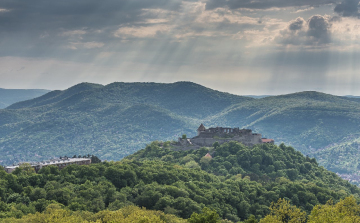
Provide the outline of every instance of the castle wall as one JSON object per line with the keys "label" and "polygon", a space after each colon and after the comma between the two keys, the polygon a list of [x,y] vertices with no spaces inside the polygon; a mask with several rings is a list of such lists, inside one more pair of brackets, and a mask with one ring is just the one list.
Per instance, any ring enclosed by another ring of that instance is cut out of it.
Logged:
{"label": "castle wall", "polygon": [[232,138],[213,138],[195,137],[189,140],[192,142],[190,143],[201,146],[205,146],[209,147],[213,145],[216,141],[217,142],[220,144],[221,144],[232,141],[237,141],[242,143],[247,146],[251,146],[262,143],[261,138],[261,134],[248,134],[246,135],[236,136]]}
{"label": "castle wall", "polygon": [[[235,128],[219,127],[211,128],[207,129],[201,124],[197,131],[198,131],[198,135],[190,139],[189,143],[193,146],[205,146],[209,147],[213,145],[213,143],[217,142],[221,144],[232,141],[240,142],[247,146],[251,146],[264,143],[263,142],[261,134],[253,133],[251,129],[243,129]],[[184,143],[179,140],[180,144],[184,144]]]}
{"label": "castle wall", "polygon": [[256,144],[261,144],[262,142],[262,135],[260,134],[253,134],[251,138],[251,143],[255,145]]}
{"label": "castle wall", "polygon": [[219,142],[220,144],[231,141],[235,141],[234,140],[228,139],[222,139],[206,138],[192,138],[191,140],[192,144],[195,144],[201,146],[211,147],[215,142]]}

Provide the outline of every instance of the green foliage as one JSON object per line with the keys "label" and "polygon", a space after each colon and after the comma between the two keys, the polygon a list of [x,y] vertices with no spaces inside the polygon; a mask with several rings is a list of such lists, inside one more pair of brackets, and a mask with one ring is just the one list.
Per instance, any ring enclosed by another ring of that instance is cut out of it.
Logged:
{"label": "green foliage", "polygon": [[259,222],[262,223],[278,223],[276,222],[283,223],[302,223],[306,222],[306,213],[302,211],[298,208],[294,206],[290,205],[289,201],[287,201],[284,199],[279,199],[277,203],[272,203],[272,204],[270,208],[271,213]]}
{"label": "green foliage", "polygon": [[[347,193],[352,193],[359,190],[356,186],[352,186],[347,182],[342,180],[333,173],[326,170],[322,167],[319,167],[315,159],[304,157],[301,153],[296,151],[291,147],[282,144],[279,146],[268,144],[258,145],[250,148],[236,142],[230,142],[212,149],[213,158],[208,158],[204,156],[210,151],[206,148],[202,148],[198,150],[176,151],[161,147],[160,143],[155,143],[148,145],[145,149],[127,157],[126,159],[133,160],[158,160],[166,157],[167,162],[177,163],[182,165],[199,164],[201,169],[213,174],[226,177],[228,179],[236,175],[241,174],[243,178],[247,176],[252,180],[269,185],[279,192],[276,188],[275,184],[294,184],[293,187],[300,188],[296,184],[301,184],[302,189],[305,185],[312,191],[319,189],[313,189],[313,187],[335,190],[343,190]],[[315,203],[320,201],[324,204],[332,195],[328,190],[325,194],[320,194],[316,196]],[[281,197],[292,197],[292,191],[282,192],[277,194]],[[302,199],[294,197],[299,202],[305,204]],[[343,197],[337,196],[336,200],[346,197],[345,193]],[[289,187],[285,190],[292,190]],[[271,201],[276,201],[277,199]]]}
{"label": "green foliage", "polygon": [[323,205],[319,205],[315,206],[311,213],[309,217],[309,223],[335,222],[343,223],[350,222],[360,222],[360,206],[356,202],[355,197],[348,197],[334,205],[331,199],[327,204]]}
{"label": "green foliage", "polygon": [[258,222],[255,216],[254,215],[250,215],[250,217],[244,221],[242,222],[245,223],[258,223]]}
{"label": "green foliage", "polygon": [[188,168],[201,169],[198,163],[193,160],[190,161],[185,164],[185,167]]}
{"label": "green foliage", "polygon": [[288,201],[281,199],[276,203],[273,203],[271,207],[270,206],[271,213],[264,218],[260,220],[260,223],[299,223],[303,222],[314,223],[321,223],[325,222],[332,223],[339,223],[360,222],[360,207],[357,203],[354,197],[348,197],[334,205],[332,200],[330,200],[324,205],[318,205],[313,208],[310,215],[306,216],[306,213],[301,211],[300,209],[294,206],[290,205]]}
{"label": "green foliage", "polygon": [[72,211],[64,209],[57,205],[49,205],[46,210],[42,213],[37,212],[37,213],[24,216],[21,219],[11,218],[4,219],[0,222],[9,223],[75,223],[73,222],[89,223],[93,222],[100,223],[105,223],[109,222],[116,223],[131,223],[135,222],[158,223],[185,223],[186,220],[177,217],[173,215],[167,214],[162,213],[164,212],[146,210],[146,209],[133,206],[125,207],[115,211],[111,211],[105,210],[95,214],[93,213],[76,211]]}
{"label": "green foliage", "polygon": [[24,164],[20,164],[19,167],[14,170],[13,173],[14,174],[19,176],[20,175],[31,175],[35,173],[35,170],[30,164],[26,163],[22,163]]}
{"label": "green foliage", "polygon": [[185,134],[183,134],[182,137],[182,139],[187,139],[187,135]]}
{"label": "green foliage", "polygon": [[[166,147],[167,143],[153,142],[144,149],[120,162],[105,162],[89,165],[70,165],[61,170],[54,166],[48,166],[41,169],[38,173],[19,171],[14,174],[1,173],[0,184],[0,218],[20,218],[26,214],[45,213],[49,206],[53,208],[60,207],[70,212],[62,213],[101,213],[105,210],[115,211],[133,204],[151,210],[158,210],[170,214],[174,214],[182,218],[203,221],[208,218],[218,216],[222,219],[233,222],[244,221],[253,222],[267,215],[272,202],[276,203],[281,198],[281,205],[273,206],[274,211],[283,204],[285,211],[288,205],[297,205],[304,212],[309,213],[316,205],[325,204],[329,200],[338,201],[351,194],[356,196],[360,193],[360,189],[339,178],[334,174],[317,165],[316,160],[304,156],[290,147],[283,145],[278,146],[269,144],[257,146],[250,148],[235,142],[226,143],[214,149],[202,148],[198,150],[174,151]],[[211,153],[212,157],[204,157],[206,153]],[[279,213],[272,212],[273,217]]]}
{"label": "green foliage", "polygon": [[211,210],[208,208],[204,208],[202,211],[202,213],[193,213],[189,219],[188,220],[189,223],[220,223],[220,219],[219,216],[216,211],[212,210]]}
{"label": "green foliage", "polygon": [[219,142],[216,141],[213,145],[213,146],[216,150],[220,145]]}
{"label": "green foliage", "polygon": [[314,151],[311,155],[317,158],[320,165],[323,165],[326,169],[342,174],[343,177],[351,181],[353,184],[360,185],[359,171],[360,169],[360,160],[358,155],[359,151],[360,143],[360,138],[359,134],[354,134],[345,138],[339,142],[335,144],[330,145],[320,150]]}
{"label": "green foliage", "polygon": [[158,160],[166,157],[168,162],[177,163],[186,167],[190,167],[190,164],[200,164],[201,169],[224,178],[226,182],[242,180],[244,182],[252,182],[256,181],[260,183],[256,192],[250,192],[252,186],[246,185],[247,195],[252,202],[243,201],[232,204],[238,208],[237,216],[235,217],[228,213],[221,217],[234,220],[238,217],[245,220],[249,215],[249,213],[259,216],[263,215],[271,202],[275,202],[280,198],[285,198],[290,200],[292,204],[297,205],[309,213],[316,204],[324,204],[330,199],[338,200],[345,197],[349,194],[358,193],[360,190],[355,186],[341,179],[334,174],[317,165],[316,160],[303,156],[300,152],[296,152],[292,147],[288,147],[283,144],[279,146],[266,144],[255,146],[251,148],[246,147],[239,143],[233,142],[229,142],[210,150],[214,158],[210,158],[203,156],[210,151],[206,148],[202,148],[198,150],[180,151],[173,151],[166,148],[161,149],[160,144],[155,143],[148,146],[144,149],[126,158],[132,160]]}

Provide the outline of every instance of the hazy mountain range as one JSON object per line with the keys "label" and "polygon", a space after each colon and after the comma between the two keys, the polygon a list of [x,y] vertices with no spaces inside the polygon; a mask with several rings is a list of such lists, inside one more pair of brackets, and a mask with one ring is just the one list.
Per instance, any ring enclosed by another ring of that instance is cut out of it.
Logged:
{"label": "hazy mountain range", "polygon": [[[266,137],[275,139],[276,143],[283,142],[306,154],[319,158],[318,153],[331,158],[319,159],[321,164],[335,171],[339,170],[353,173],[360,162],[351,155],[352,162],[350,166],[344,169],[338,161],[339,157],[333,157],[331,152],[324,155],[334,143],[357,139],[360,122],[360,99],[336,96],[317,92],[303,92],[285,95],[264,97],[259,99],[234,95],[217,91],[189,82],[178,82],[171,84],[147,83],[113,83],[105,86],[96,84],[82,83],[63,91],[53,91],[34,99],[16,103],[0,111],[0,154],[3,164],[26,160],[40,160],[54,156],[90,153],[109,160],[117,160],[142,148],[153,140],[175,140],[182,134],[186,134],[190,137],[195,136],[197,127],[203,122],[206,127],[222,126],[250,128]],[[346,152],[341,159],[346,159]]]}
{"label": "hazy mountain range", "polygon": [[256,99],[259,99],[267,97],[273,96],[275,95],[243,95],[241,96],[254,98]]}
{"label": "hazy mountain range", "polygon": [[0,109],[8,106],[14,103],[31,99],[38,97],[45,94],[49,92],[49,90],[35,89],[6,89],[0,88]]}

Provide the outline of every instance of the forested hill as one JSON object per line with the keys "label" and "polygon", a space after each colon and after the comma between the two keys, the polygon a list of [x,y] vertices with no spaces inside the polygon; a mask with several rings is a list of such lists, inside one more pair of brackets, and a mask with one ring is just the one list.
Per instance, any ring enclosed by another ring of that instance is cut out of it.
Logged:
{"label": "forested hill", "polygon": [[[331,199],[338,199],[342,196],[348,196],[343,193],[351,194],[359,200],[359,195],[360,189],[339,177],[334,173],[329,171],[318,165],[316,159],[307,157],[296,151],[291,147],[282,144],[279,146],[268,144],[258,145],[251,148],[244,146],[240,143],[232,142],[218,145],[213,148],[202,148],[198,150],[177,151],[173,150],[171,142],[154,142],[143,149],[132,155],[125,158],[133,162],[140,161],[170,162],[188,168],[202,170],[214,175],[218,176],[227,182],[233,179],[247,179],[251,182],[258,182],[258,190],[256,193],[252,192],[253,197],[248,210],[254,215],[260,217],[261,213],[267,213],[265,209],[261,210],[270,204],[266,202],[271,200],[276,201],[280,198],[284,198],[290,201],[291,204],[301,208],[309,213],[316,204],[324,204]],[[236,207],[238,211],[244,209],[235,202],[231,207]],[[252,187],[242,186],[240,190],[246,190]],[[234,220],[235,217],[232,218],[227,215],[228,219]],[[233,193],[234,198],[240,195]]]}
{"label": "forested hill", "polygon": [[250,128],[260,133],[269,138],[274,138],[277,143],[284,142],[293,146],[298,150],[310,156],[318,159],[320,164],[333,171],[342,173],[345,178],[351,180],[356,184],[360,184],[360,177],[358,173],[360,169],[359,149],[360,135],[360,105],[359,100],[350,98],[330,95],[317,92],[301,92],[293,94],[269,97],[257,100],[247,104],[237,105],[214,118],[207,124],[221,122],[226,120],[224,125],[244,126],[246,128]]}
{"label": "forested hill", "polygon": [[6,89],[0,88],[0,109],[8,106],[14,103],[18,102],[32,99],[40,96],[45,94],[49,92],[49,90],[35,89]]}
{"label": "forested hill", "polygon": [[166,140],[175,139],[183,133],[192,134],[200,121],[211,115],[215,115],[231,105],[256,99],[237,96],[217,91],[189,82],[178,82],[173,84],[141,83],[113,83],[105,86],[87,83],[78,84],[64,91],[54,91],[35,99],[14,104],[5,110],[0,110],[0,153],[6,162],[33,159],[42,159],[42,157],[60,156],[65,154],[92,153],[99,155],[104,159],[119,159],[138,150],[147,143],[159,139]]}
{"label": "forested hill", "polygon": [[[266,97],[259,99],[234,95],[213,90],[191,82],[178,82],[170,84],[148,83],[113,83],[105,86],[96,84],[84,83],[76,85],[64,91],[53,91],[34,99],[14,104],[7,108],[0,110],[0,154],[3,165],[11,163],[15,161],[48,159],[54,156],[62,156],[68,154],[94,154],[103,159],[118,160],[135,152],[154,140],[175,140],[184,133],[189,137],[195,136],[197,127],[203,122],[206,127],[219,126],[250,128],[266,137],[275,139],[277,143],[285,142],[305,154],[317,156],[315,152],[344,139],[359,132],[360,120],[360,102],[354,99],[315,92],[303,92],[286,95]],[[342,164],[334,160],[335,167]],[[321,160],[321,164],[325,164],[328,160]],[[356,159],[354,165],[360,164]]]}
{"label": "forested hill", "polygon": [[317,92],[302,92],[286,95],[274,96],[236,105],[213,117],[204,124],[217,123],[224,125],[228,125],[241,126],[252,129],[270,138],[274,138],[276,142],[284,142],[292,145],[299,150],[307,154],[311,152],[311,148],[318,149],[339,141],[345,137],[359,132],[360,120],[360,103],[345,98]]}
{"label": "forested hill", "polygon": [[[215,143],[213,147],[205,147],[195,150],[175,150],[172,142],[159,142],[155,141],[136,153],[125,158],[124,160],[129,160],[133,162],[138,161],[144,162],[145,161],[168,162],[190,168],[202,170],[217,176],[222,176],[226,179],[236,176],[249,179],[266,185],[289,181],[304,184],[313,184],[323,188],[336,191],[340,194],[340,190],[359,196],[360,189],[339,177],[335,174],[318,165],[316,158],[310,158],[297,151],[293,148],[284,144],[277,145],[267,144],[261,144],[253,147],[249,147],[237,142],[231,142],[220,145]],[[286,197],[291,198],[296,195],[288,193]],[[329,199],[324,197],[317,201]],[[295,201],[294,204],[299,205],[299,201]]]}
{"label": "forested hill", "polygon": [[16,109],[34,107],[39,107],[45,105],[50,105],[68,98],[84,91],[89,91],[94,90],[94,89],[103,87],[102,85],[96,84],[87,83],[83,83],[74,86],[66,90],[62,91],[58,90],[52,91],[46,94],[36,98],[29,100],[23,101],[16,103],[15,103],[8,107],[8,109]]}
{"label": "forested hill", "polygon": [[78,84],[64,91],[57,91],[51,92],[39,98],[15,104],[9,107],[9,109],[30,108],[45,106],[52,108],[60,108],[66,106],[77,108],[80,103],[89,103],[88,109],[101,108],[117,105],[122,107],[131,106],[139,104],[146,104],[161,107],[179,115],[195,118],[204,118],[210,115],[216,114],[231,105],[253,100],[255,99],[230,94],[213,90],[191,82],[178,82],[171,84],[149,83],[122,83],[117,82],[104,86],[87,83]]}
{"label": "forested hill", "polygon": [[[76,165],[70,165],[59,171],[57,166],[46,166],[36,173],[27,165],[23,165],[9,175],[0,169],[0,222],[18,222],[13,218],[19,218],[26,214],[42,213],[28,216],[28,219],[36,219],[49,218],[51,213],[55,215],[52,219],[60,219],[72,216],[94,221],[102,217],[104,221],[106,215],[113,216],[110,211],[114,211],[132,205],[152,210],[156,210],[175,215],[184,219],[190,218],[194,212],[199,213],[206,207],[216,211],[221,218],[236,222],[247,219],[253,215],[258,219],[265,217],[269,212],[270,202],[276,202],[281,198],[288,200],[291,204],[297,206],[308,214],[316,205],[324,204],[331,199],[336,203],[348,196],[352,195],[359,200],[360,189],[319,166],[315,160],[304,156],[290,147],[283,144],[279,146],[266,144],[248,148],[239,143],[232,142],[211,148],[203,148],[198,150],[182,151],[172,151],[171,142],[160,143],[154,141],[144,149],[121,161],[115,162],[106,162],[82,166]],[[129,207],[128,213],[118,217],[124,217],[137,213],[138,209]],[[209,152],[213,157],[204,157]],[[172,216],[161,216],[165,219]]]}

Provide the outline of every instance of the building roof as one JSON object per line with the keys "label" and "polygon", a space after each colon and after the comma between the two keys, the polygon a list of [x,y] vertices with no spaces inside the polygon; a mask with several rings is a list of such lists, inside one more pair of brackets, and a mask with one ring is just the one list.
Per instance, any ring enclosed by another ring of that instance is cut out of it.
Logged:
{"label": "building roof", "polygon": [[261,139],[262,141],[262,143],[271,143],[275,141],[272,139],[266,139],[265,138]]}
{"label": "building roof", "polygon": [[197,130],[200,131],[205,131],[206,130],[205,126],[201,123],[201,124]]}
{"label": "building roof", "polygon": [[212,158],[212,156],[208,153],[204,156],[207,157]]}
{"label": "building roof", "polygon": [[[29,162],[27,163],[34,167],[37,166],[42,165],[40,166],[45,166],[57,164],[64,164],[76,162],[87,161],[91,161],[91,158],[70,158],[66,159],[56,159],[45,161],[33,163]],[[9,169],[14,169],[20,166],[21,165],[14,165],[12,166],[7,166],[4,168]]]}

